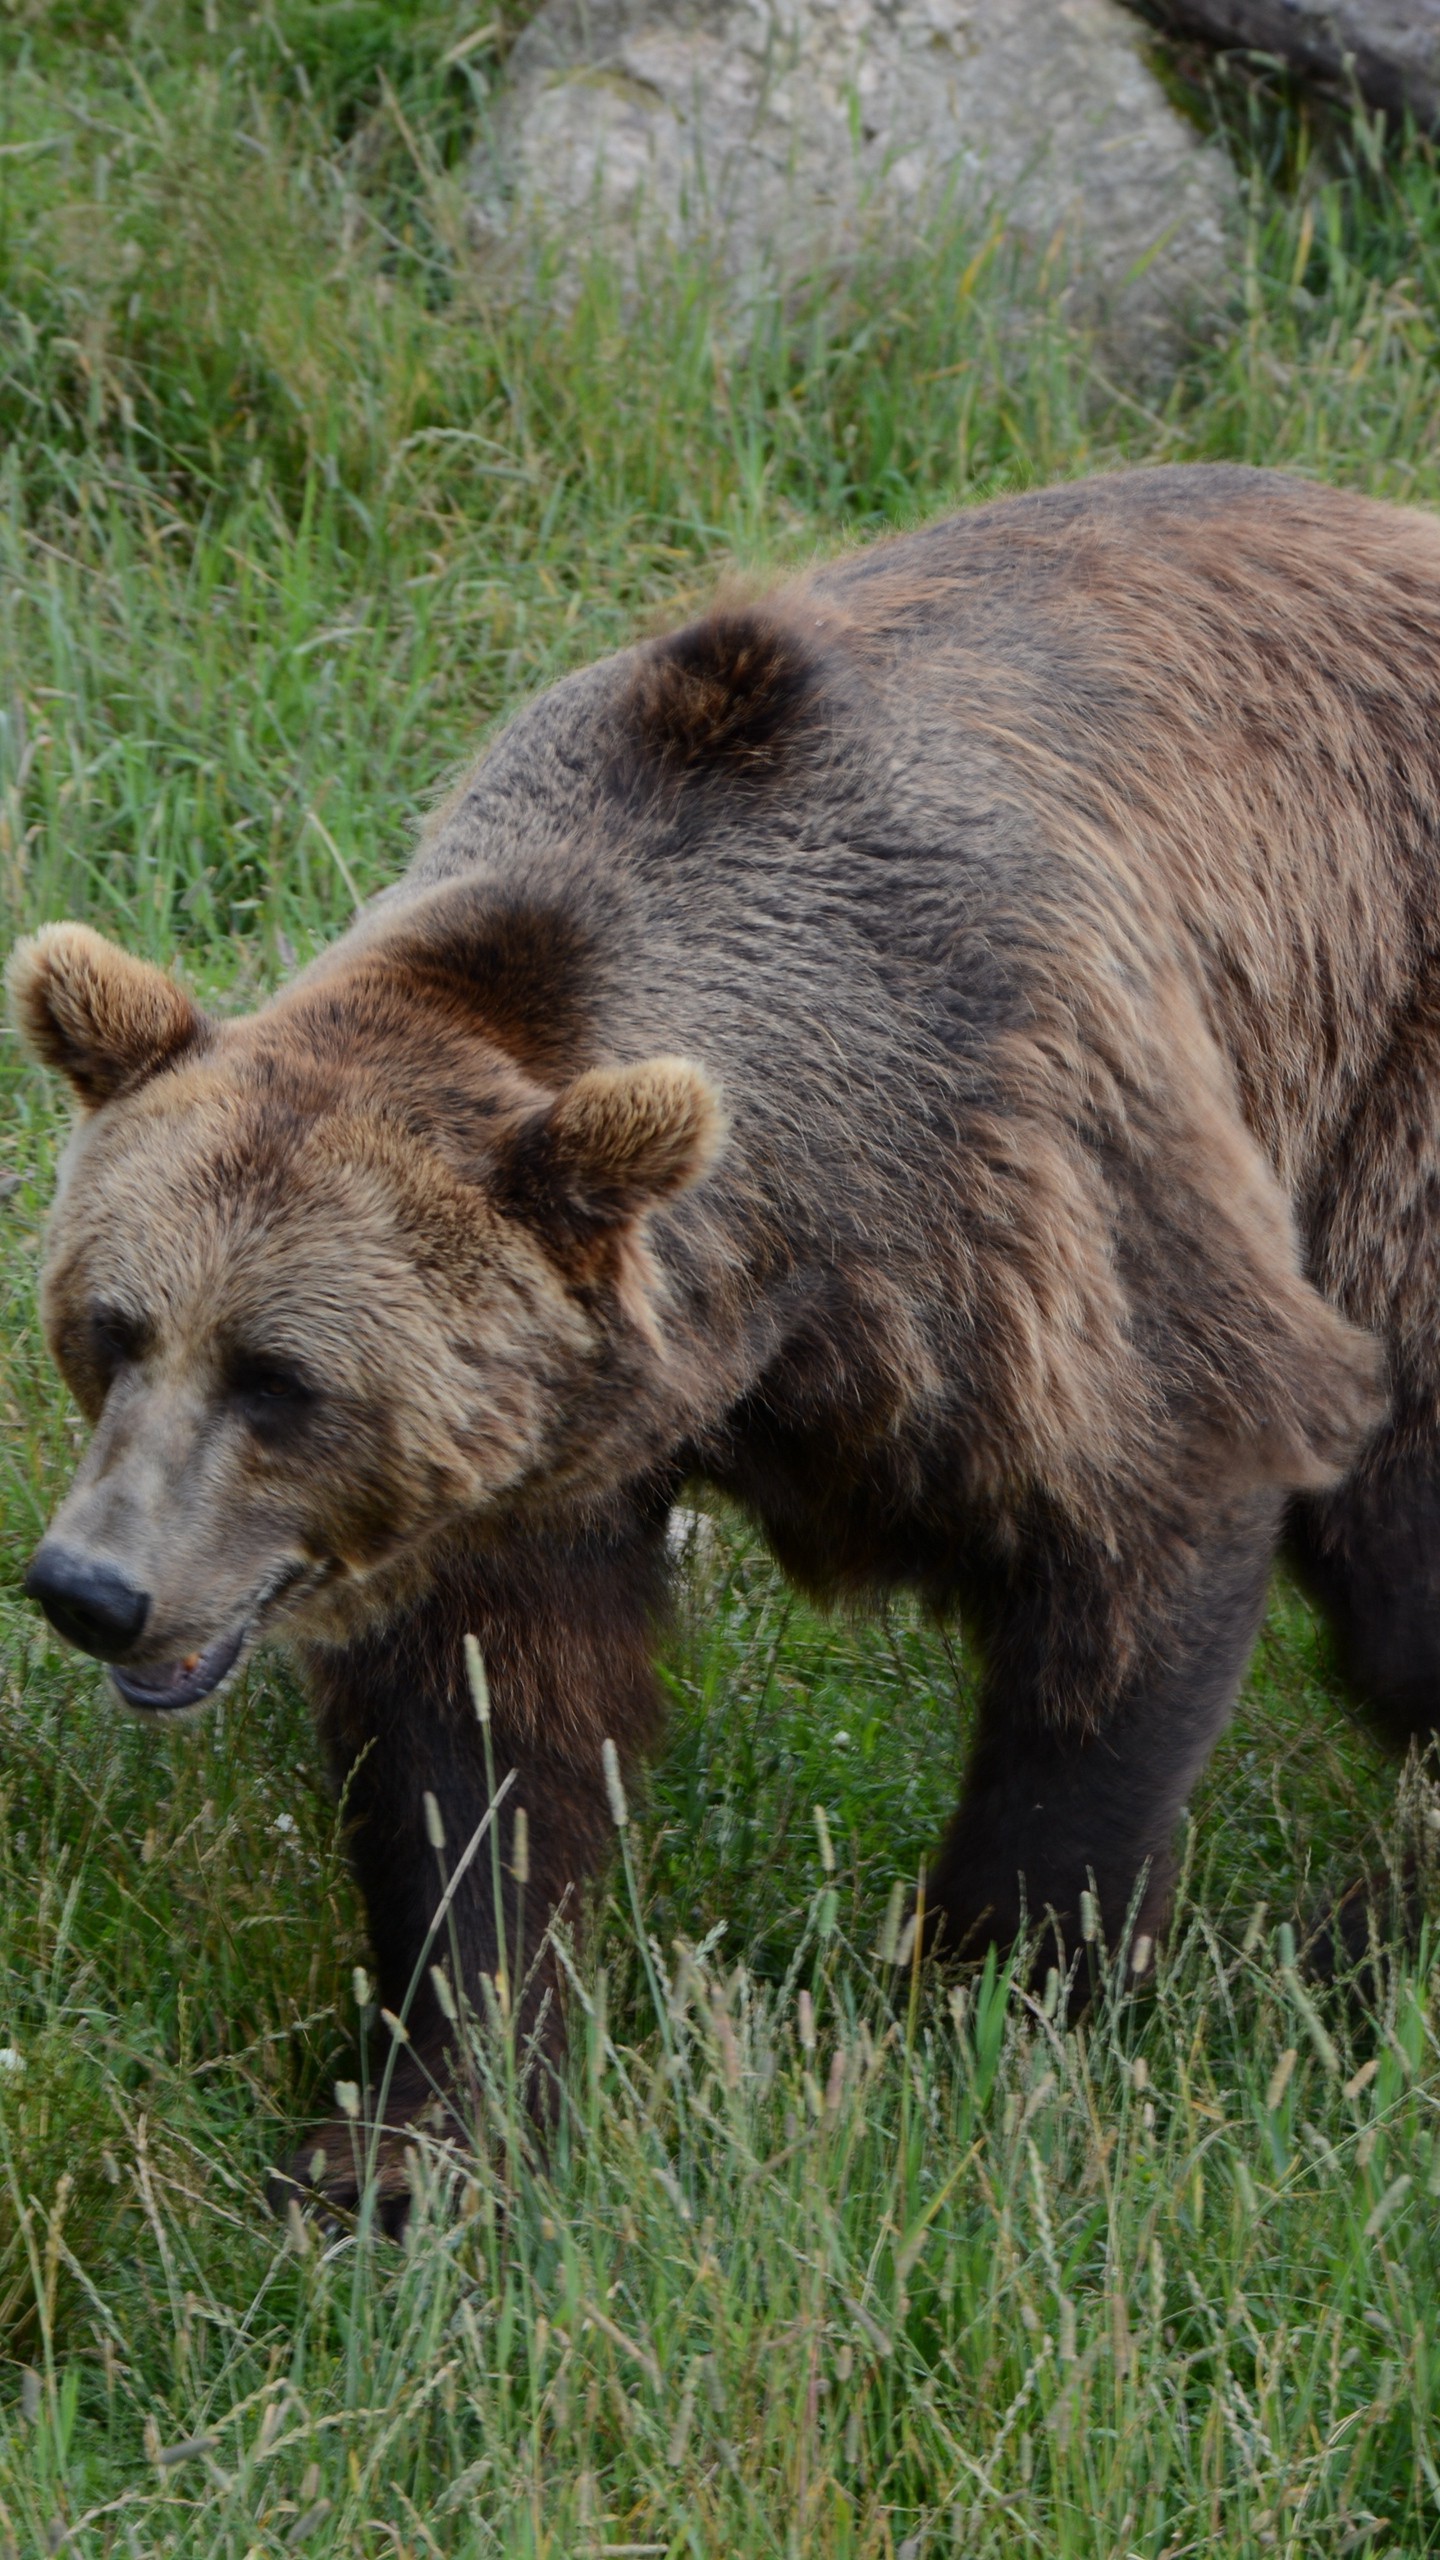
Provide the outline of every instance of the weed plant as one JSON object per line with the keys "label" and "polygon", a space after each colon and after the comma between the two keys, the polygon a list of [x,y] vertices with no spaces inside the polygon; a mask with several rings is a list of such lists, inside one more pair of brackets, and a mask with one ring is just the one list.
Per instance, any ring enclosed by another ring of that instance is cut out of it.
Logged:
{"label": "weed plant", "polygon": [[[970,1673],[962,1646],[898,1606],[869,1624],[825,1623],[785,1594],[742,1522],[691,1528],[669,1665],[673,1737],[575,1971],[576,2062],[554,2141],[541,2149],[515,2105],[504,2030],[476,2038],[476,2157],[430,2160],[408,2243],[268,2220],[264,2173],[332,2094],[385,2070],[357,1914],[301,1703],[273,1661],[193,1730],[157,1736],[117,1717],[98,1672],[55,1646],[19,1596],[20,1572],[78,1445],[37,1336],[33,1283],[60,1117],[5,1045],[0,1274],[6,1300],[0,1618],[0,2554],[157,2555],[940,2555],[1422,2554],[1440,2548],[1435,2001],[1427,1943],[1378,1967],[1363,1998],[1317,2006],[1295,1966],[1307,1918],[1395,1829],[1394,1780],[1346,1722],[1322,1640],[1295,1595],[1280,1590],[1240,1715],[1196,1803],[1176,1930],[1142,1994],[1120,1949],[1082,1951],[1098,1996],[1082,2023],[1065,1982],[1031,2000],[999,1968],[951,1985],[892,1963],[924,1855],[954,1801]],[[1273,462],[1424,504],[1440,500],[1440,181],[1430,147],[1357,124],[1318,154],[1293,108],[1230,107],[1247,187],[1231,306],[1212,313],[1163,401],[1121,385],[1066,314],[1062,254],[1028,260],[993,222],[763,312],[742,341],[703,269],[650,261],[635,289],[563,242],[502,291],[469,239],[462,169],[518,11],[406,0],[0,1],[0,890],[8,930],[73,913],[184,969],[212,1002],[249,1002],[398,868],[425,802],[498,718],[545,681],[737,577],[1009,487],[1154,458]]]}

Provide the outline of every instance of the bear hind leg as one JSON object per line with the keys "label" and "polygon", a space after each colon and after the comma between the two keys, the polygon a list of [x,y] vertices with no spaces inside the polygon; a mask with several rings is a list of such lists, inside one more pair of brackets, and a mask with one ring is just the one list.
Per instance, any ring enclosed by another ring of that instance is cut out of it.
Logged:
{"label": "bear hind leg", "polygon": [[1403,1413],[1390,1425],[1352,1478],[1334,1494],[1296,1504],[1286,1545],[1302,1583],[1330,1622],[1348,1687],[1381,1739],[1395,1752],[1426,1746],[1440,1729],[1440,1427]]}
{"label": "bear hind leg", "polygon": [[[1140,1673],[1108,1708],[1088,1724],[1058,1725],[1037,1712],[1023,1629],[997,1629],[977,1740],[960,1807],[927,1885],[927,1908],[940,1950],[967,1957],[1013,1941],[1022,1925],[1052,1917],[1068,1947],[1077,1944],[1081,1893],[1092,1888],[1104,1937],[1115,1943],[1134,1904],[1136,1936],[1155,1936],[1165,1917],[1173,1875],[1172,1836],[1180,1811],[1233,1707],[1261,1622],[1280,1523],[1279,1501],[1267,1493],[1242,1501],[1213,1526],[1167,1605],[1157,1605]],[[1061,1616],[1084,1617],[1083,1595],[1076,1592]]]}

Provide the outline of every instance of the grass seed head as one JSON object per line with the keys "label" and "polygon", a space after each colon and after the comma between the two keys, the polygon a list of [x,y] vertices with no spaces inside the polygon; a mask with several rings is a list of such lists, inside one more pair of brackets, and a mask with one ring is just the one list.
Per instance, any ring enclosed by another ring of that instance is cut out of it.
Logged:
{"label": "grass seed head", "polygon": [[1266,2091],[1265,2106],[1268,2113],[1274,2114],[1280,2107],[1298,2058],[1297,2048],[1291,2046],[1282,2051],[1272,2072]]}
{"label": "grass seed head", "polygon": [[610,1813],[617,1830],[623,1832],[628,1828],[629,1816],[622,1780],[618,1754],[614,1740],[607,1736],[602,1743],[602,1765]]}
{"label": "grass seed head", "polygon": [[487,1675],[479,1643],[473,1634],[467,1633],[463,1640],[463,1651],[468,1685],[477,1718],[482,1727],[488,1727],[491,1720],[490,1700]]}

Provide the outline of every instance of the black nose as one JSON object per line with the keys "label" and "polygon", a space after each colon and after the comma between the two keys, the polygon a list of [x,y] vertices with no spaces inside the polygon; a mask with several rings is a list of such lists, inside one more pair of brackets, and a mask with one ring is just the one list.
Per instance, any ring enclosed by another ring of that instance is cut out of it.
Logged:
{"label": "black nose", "polygon": [[56,1630],[68,1641],[102,1660],[121,1660],[136,1644],[149,1613],[150,1594],[137,1588],[119,1569],[47,1541],[39,1548],[29,1568],[24,1586],[27,1596],[38,1601]]}

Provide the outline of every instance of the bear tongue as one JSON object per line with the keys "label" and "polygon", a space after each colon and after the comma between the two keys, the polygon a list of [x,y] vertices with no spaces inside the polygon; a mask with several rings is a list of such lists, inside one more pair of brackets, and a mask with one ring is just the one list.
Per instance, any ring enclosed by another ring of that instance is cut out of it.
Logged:
{"label": "bear tongue", "polygon": [[248,1621],[175,1665],[129,1671],[110,1665],[110,1677],[123,1700],[131,1707],[152,1713],[171,1713],[195,1704],[209,1695],[236,1663],[248,1631]]}

